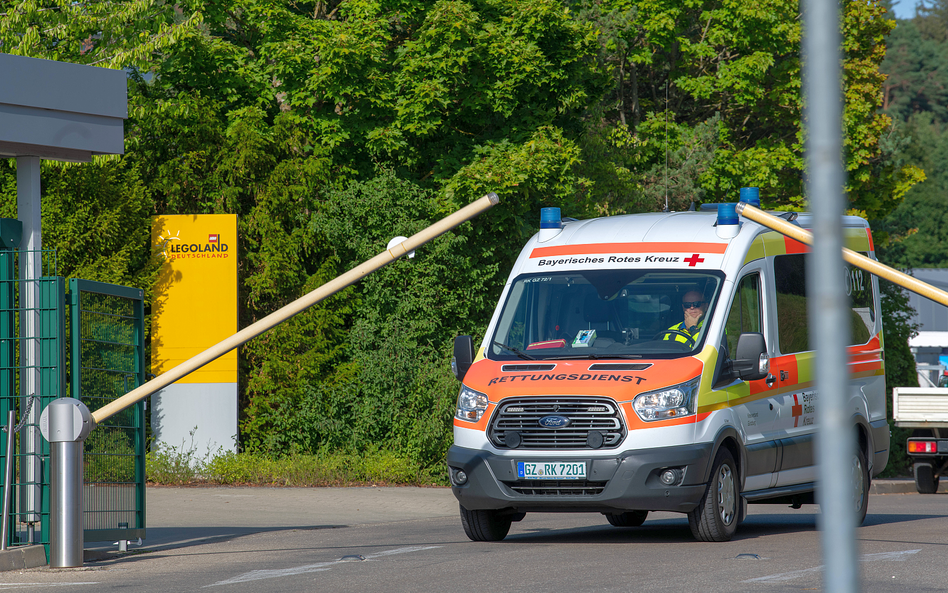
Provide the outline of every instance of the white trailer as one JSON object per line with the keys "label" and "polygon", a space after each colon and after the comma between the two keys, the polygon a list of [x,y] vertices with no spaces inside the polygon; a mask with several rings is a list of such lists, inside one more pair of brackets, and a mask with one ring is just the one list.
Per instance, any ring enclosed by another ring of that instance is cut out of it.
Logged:
{"label": "white trailer", "polygon": [[930,387],[897,387],[893,389],[893,417],[896,426],[913,429],[913,434],[908,440],[906,449],[909,456],[913,461],[913,471],[917,490],[921,493],[936,493],[940,477],[948,468],[948,387]]}

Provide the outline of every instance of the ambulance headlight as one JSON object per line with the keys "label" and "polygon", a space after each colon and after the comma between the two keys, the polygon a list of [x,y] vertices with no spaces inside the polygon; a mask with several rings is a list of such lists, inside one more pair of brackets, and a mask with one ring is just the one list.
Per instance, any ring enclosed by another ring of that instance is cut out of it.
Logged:
{"label": "ambulance headlight", "polygon": [[488,399],[486,395],[470,388],[462,384],[458,399],[457,405],[456,418],[472,422],[477,422],[482,416],[487,409]]}
{"label": "ambulance headlight", "polygon": [[685,417],[695,414],[697,395],[697,390],[700,378],[696,378],[688,382],[654,391],[640,394],[633,401],[633,408],[638,416],[645,422]]}

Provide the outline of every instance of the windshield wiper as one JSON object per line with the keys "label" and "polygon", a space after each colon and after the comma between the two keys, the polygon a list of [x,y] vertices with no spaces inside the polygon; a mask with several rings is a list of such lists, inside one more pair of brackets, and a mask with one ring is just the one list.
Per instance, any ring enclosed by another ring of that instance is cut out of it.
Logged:
{"label": "windshield wiper", "polygon": [[573,360],[594,359],[598,360],[603,359],[641,359],[643,355],[627,354],[620,354],[598,355],[591,353],[588,354],[552,357],[548,357],[543,360]]}
{"label": "windshield wiper", "polygon": [[526,360],[536,361],[537,359],[528,355],[524,353],[518,349],[507,345],[501,342],[497,341],[493,341],[493,344],[498,346],[513,353],[519,357]]}

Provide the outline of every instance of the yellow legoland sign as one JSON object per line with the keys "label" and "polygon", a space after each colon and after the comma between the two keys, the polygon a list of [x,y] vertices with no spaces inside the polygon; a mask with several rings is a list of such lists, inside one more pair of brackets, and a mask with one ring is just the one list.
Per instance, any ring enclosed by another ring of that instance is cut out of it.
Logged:
{"label": "yellow legoland sign", "polygon": [[[168,215],[153,218],[152,239],[154,248],[161,253],[162,265],[152,307],[152,368],[155,375],[167,371],[233,334],[237,332],[237,215]],[[177,383],[237,383],[237,354],[235,350],[181,379]]]}

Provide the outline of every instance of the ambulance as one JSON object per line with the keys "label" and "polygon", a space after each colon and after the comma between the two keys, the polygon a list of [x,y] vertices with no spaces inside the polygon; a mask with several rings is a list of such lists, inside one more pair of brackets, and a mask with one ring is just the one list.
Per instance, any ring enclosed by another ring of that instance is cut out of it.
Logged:
{"label": "ambulance", "polygon": [[[542,208],[540,231],[522,249],[477,351],[469,335],[455,338],[452,367],[461,384],[447,464],[466,536],[476,541],[504,540],[512,523],[534,512],[600,512],[614,527],[639,527],[653,510],[686,513],[693,536],[700,541],[728,541],[746,515],[747,503],[814,504],[817,473],[814,457],[815,426],[819,419],[820,395],[815,389],[815,354],[808,343],[806,246],[755,222],[737,219],[734,203],[704,206],[698,211],[641,214],[582,220],[562,219],[557,208]],[[858,451],[852,459],[852,507],[860,524],[866,515],[870,480],[882,471],[888,460],[889,432],[886,415],[882,322],[877,279],[853,266],[842,279],[851,300],[848,408]],[[867,221],[850,216],[843,218],[845,246],[869,257],[875,256]],[[806,229],[812,225],[810,214],[773,213]],[[759,206],[758,188],[741,188],[741,200]]]}

